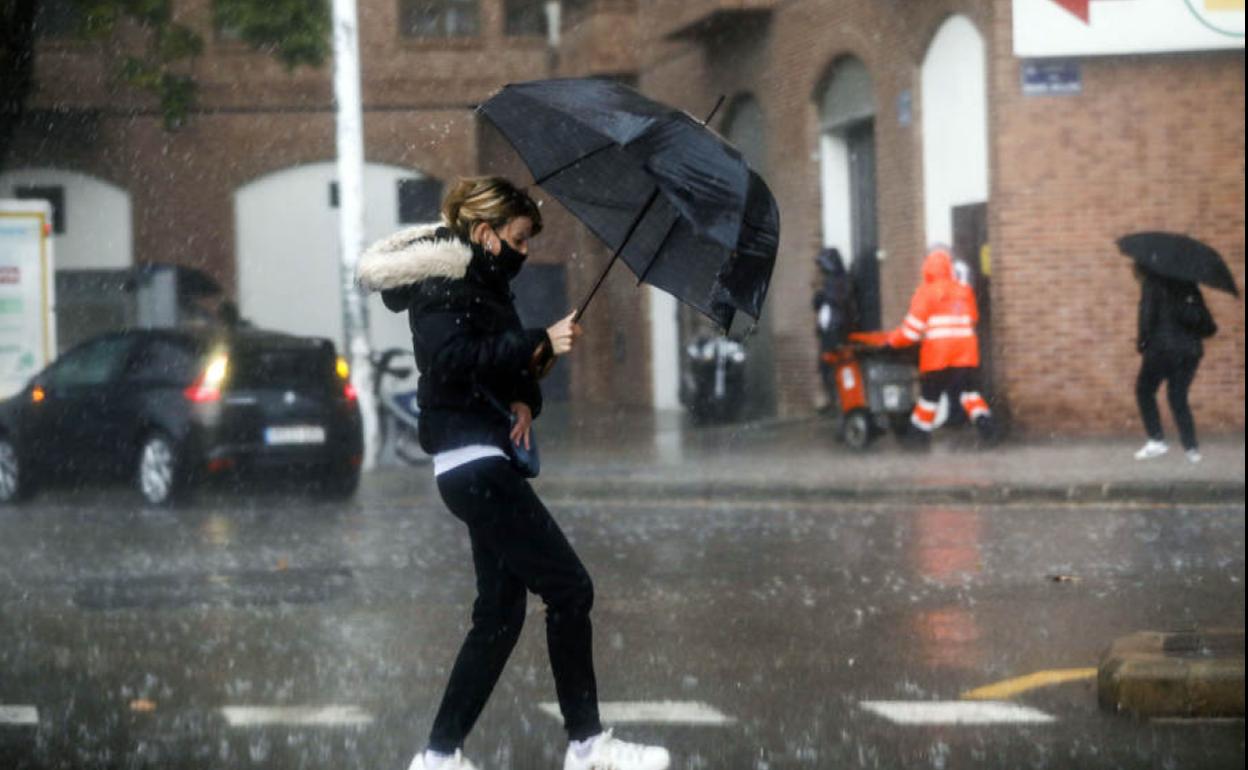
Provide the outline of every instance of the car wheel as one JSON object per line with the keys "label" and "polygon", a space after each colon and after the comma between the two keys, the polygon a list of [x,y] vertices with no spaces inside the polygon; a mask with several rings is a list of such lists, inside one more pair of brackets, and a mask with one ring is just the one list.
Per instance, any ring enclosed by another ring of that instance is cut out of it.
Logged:
{"label": "car wheel", "polygon": [[136,483],[138,490],[146,502],[155,505],[167,505],[176,500],[182,491],[182,485],[179,476],[178,451],[171,439],[164,434],[157,432],[149,435],[145,438],[139,451],[136,472]]}
{"label": "car wheel", "polygon": [[0,504],[5,504],[23,501],[29,497],[33,490],[33,485],[21,462],[16,446],[8,438],[0,437]]}
{"label": "car wheel", "polygon": [[855,409],[845,416],[845,422],[843,430],[843,439],[848,446],[856,450],[864,450],[869,446],[874,436],[872,428],[870,413],[864,409]]}

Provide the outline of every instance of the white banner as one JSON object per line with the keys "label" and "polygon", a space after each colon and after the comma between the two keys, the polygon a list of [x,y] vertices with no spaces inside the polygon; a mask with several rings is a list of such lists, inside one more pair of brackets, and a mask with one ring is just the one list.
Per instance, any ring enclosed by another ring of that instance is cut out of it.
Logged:
{"label": "white banner", "polygon": [[1063,57],[1237,49],[1244,49],[1245,21],[1245,0],[1013,0],[1014,53],[1020,57]]}
{"label": "white banner", "polygon": [[51,208],[45,201],[0,201],[0,398],[6,398],[20,391],[32,377],[55,357],[56,349],[52,298],[54,290],[54,277],[50,234]]}

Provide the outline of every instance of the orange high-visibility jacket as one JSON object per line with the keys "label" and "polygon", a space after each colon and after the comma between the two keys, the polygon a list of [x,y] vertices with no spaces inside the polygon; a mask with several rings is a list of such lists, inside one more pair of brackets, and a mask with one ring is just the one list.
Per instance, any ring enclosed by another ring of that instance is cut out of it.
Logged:
{"label": "orange high-visibility jacket", "polygon": [[978,310],[974,290],[955,279],[952,256],[941,248],[928,253],[923,266],[923,282],[914,293],[907,316],[901,325],[889,335],[888,342],[891,347],[907,347],[921,342],[919,368],[921,373],[961,367],[975,368],[980,364],[979,346],[975,328],[978,321]]}

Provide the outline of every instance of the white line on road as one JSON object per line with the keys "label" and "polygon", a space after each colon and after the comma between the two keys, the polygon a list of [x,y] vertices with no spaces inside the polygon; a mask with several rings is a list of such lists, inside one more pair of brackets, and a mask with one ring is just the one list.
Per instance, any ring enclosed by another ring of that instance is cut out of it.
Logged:
{"label": "white line on road", "polygon": [[220,708],[222,713],[231,727],[292,726],[332,727],[343,726],[357,726],[371,724],[374,718],[358,706],[350,705],[327,705],[325,706],[289,706],[277,707],[255,706],[233,706]]}
{"label": "white line on road", "polygon": [[[724,714],[708,704],[690,701],[636,701],[632,702],[600,702],[599,707],[600,718],[607,724],[674,724],[704,726],[723,726],[735,723],[735,719]],[[539,704],[540,710],[557,719],[562,718],[558,703],[545,702]]]}
{"label": "white line on road", "polygon": [[997,701],[868,701],[861,703],[862,707],[896,724],[907,725],[973,725],[1039,723],[1055,722],[1056,718],[1044,712],[1014,703]]}
{"label": "white line on road", "polygon": [[37,726],[39,721],[36,707],[24,705],[0,705],[0,726],[6,725],[21,726]]}

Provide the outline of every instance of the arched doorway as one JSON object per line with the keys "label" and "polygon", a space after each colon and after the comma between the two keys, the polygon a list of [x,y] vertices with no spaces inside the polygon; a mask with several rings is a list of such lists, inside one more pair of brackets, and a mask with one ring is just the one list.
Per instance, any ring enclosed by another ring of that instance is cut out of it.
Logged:
{"label": "arched doorway", "polygon": [[[342,284],[338,242],[336,164],[325,162],[298,166],[267,174],[239,188],[235,194],[236,250],[239,308],[242,316],[261,327],[301,335],[324,336],[343,346]],[[409,169],[378,164],[367,164],[364,179],[366,243],[408,226],[437,220],[442,191],[442,183]],[[379,350],[391,347],[410,349],[410,333],[405,316],[387,311],[375,294],[368,303],[371,344]]]}
{"label": "arched doorway", "polygon": [[56,270],[99,270],[131,267],[133,261],[131,197],[126,190],[96,177],[74,171],[46,168],[24,168],[0,174],[0,197],[46,199],[53,205],[55,230]]}
{"label": "arched doorway", "polygon": [[[921,79],[923,171],[924,176],[925,230],[928,243],[955,243],[954,210],[960,207],[986,204],[989,193],[988,139],[985,44],[981,35],[968,17],[957,15],[946,20],[937,31],[924,57]],[[978,255],[962,254],[964,260]]]}
{"label": "arched doorway", "polygon": [[866,66],[856,57],[844,57],[834,63],[818,95],[821,135],[820,144],[823,245],[840,251],[853,277],[861,327],[868,329],[879,328],[881,321],[878,258],[879,251],[875,133],[875,104],[872,81]]}
{"label": "arched doorway", "polygon": [[955,256],[968,267],[979,305],[982,380],[981,387],[1001,420],[1007,419],[1006,405],[1000,402],[994,375],[991,262],[988,258],[988,212],[990,191],[986,43],[974,24],[966,16],[956,15],[945,20],[934,35],[923,60],[921,78],[923,170],[924,178],[925,231],[928,243],[952,245]]}

